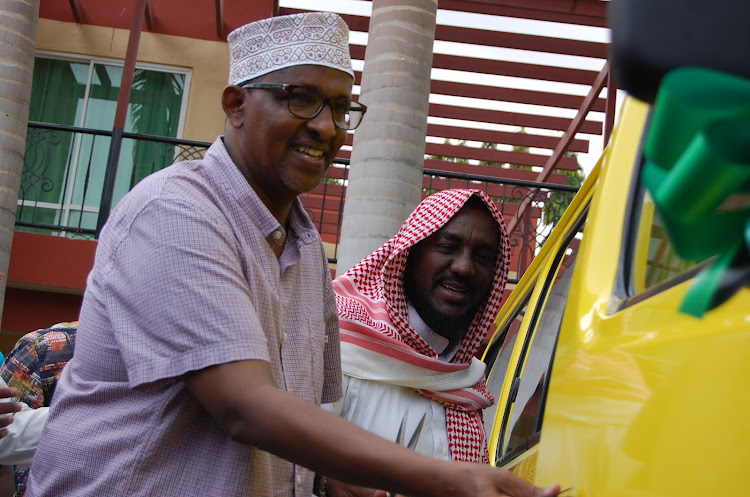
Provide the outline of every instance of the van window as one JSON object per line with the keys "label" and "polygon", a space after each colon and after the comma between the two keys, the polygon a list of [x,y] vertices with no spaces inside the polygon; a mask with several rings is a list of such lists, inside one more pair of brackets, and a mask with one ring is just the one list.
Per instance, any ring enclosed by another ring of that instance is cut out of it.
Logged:
{"label": "van window", "polygon": [[498,337],[490,346],[485,358],[487,375],[487,390],[495,397],[496,403],[484,410],[483,415],[485,426],[485,433],[489,436],[492,432],[497,411],[497,401],[500,395],[507,372],[511,354],[513,349],[524,317],[528,306],[530,294],[525,297],[523,304],[518,306],[513,318],[509,320]]}
{"label": "van window", "polygon": [[522,372],[517,370],[511,397],[512,406],[506,406],[505,420],[508,420],[502,435],[504,443],[498,445],[498,459],[503,464],[538,443],[547,385],[551,369],[554,352],[571,283],[575,262],[583,232],[583,219],[577,229],[573,231],[566,245],[558,254],[545,283],[548,295],[546,300],[542,297],[536,312],[536,320],[530,324],[536,328],[531,345],[526,354]]}

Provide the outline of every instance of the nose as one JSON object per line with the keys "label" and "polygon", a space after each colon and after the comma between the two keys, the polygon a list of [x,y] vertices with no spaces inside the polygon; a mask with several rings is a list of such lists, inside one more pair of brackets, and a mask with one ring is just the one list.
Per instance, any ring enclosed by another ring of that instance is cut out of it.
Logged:
{"label": "nose", "polygon": [[332,111],[328,102],[316,116],[307,120],[307,126],[317,132],[321,140],[332,140],[337,135],[338,129],[333,122]]}
{"label": "nose", "polygon": [[475,272],[474,264],[469,250],[461,250],[456,254],[451,263],[451,270],[456,274],[463,276],[472,276]]}

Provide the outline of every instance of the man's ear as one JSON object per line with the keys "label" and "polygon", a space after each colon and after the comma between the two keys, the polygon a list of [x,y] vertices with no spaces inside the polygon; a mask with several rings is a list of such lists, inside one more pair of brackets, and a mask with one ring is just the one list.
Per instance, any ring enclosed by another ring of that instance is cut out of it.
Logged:
{"label": "man's ear", "polygon": [[229,124],[233,127],[238,129],[242,127],[244,123],[243,109],[243,105],[248,94],[240,87],[235,85],[231,85],[224,88],[222,95],[222,105]]}

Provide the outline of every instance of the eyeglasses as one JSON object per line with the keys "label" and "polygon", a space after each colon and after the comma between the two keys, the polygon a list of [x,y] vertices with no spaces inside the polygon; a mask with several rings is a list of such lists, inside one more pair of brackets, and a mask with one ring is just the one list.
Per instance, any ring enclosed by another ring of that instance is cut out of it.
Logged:
{"label": "eyeglasses", "polygon": [[248,83],[240,86],[244,89],[272,89],[285,91],[287,95],[288,109],[295,116],[304,119],[311,119],[316,117],[327,104],[330,108],[334,124],[340,129],[352,130],[358,127],[367,109],[365,105],[344,98],[334,99],[325,96],[314,88],[280,83]]}

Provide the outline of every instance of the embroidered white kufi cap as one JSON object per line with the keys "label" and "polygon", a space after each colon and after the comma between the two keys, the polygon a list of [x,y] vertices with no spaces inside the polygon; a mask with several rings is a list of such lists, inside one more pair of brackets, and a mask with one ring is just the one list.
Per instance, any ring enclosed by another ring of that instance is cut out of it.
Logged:
{"label": "embroidered white kufi cap", "polygon": [[229,84],[240,84],[268,73],[288,67],[308,64],[325,66],[340,70],[354,77],[349,50],[349,30],[344,20],[337,14],[324,12],[311,12],[299,14],[273,17],[253,22],[236,29],[228,35],[228,44],[230,52]]}

